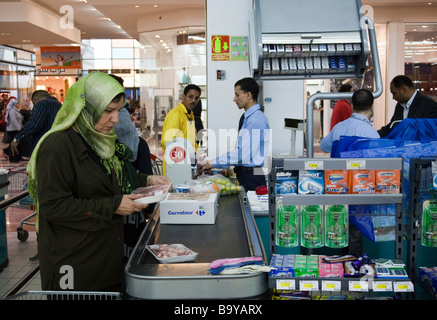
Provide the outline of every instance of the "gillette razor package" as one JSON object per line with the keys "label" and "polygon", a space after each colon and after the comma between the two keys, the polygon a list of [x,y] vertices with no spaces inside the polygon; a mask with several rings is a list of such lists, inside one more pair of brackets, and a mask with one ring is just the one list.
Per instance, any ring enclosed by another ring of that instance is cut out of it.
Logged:
{"label": "gillette razor package", "polygon": [[298,171],[294,170],[290,171],[281,171],[276,173],[275,190],[275,194],[287,194],[292,193],[296,194],[297,192]]}
{"label": "gillette razor package", "polygon": [[347,170],[325,170],[325,194],[345,194],[349,193],[349,174]]}
{"label": "gillette razor package", "polygon": [[324,194],[324,170],[299,170],[298,189],[298,194]]}

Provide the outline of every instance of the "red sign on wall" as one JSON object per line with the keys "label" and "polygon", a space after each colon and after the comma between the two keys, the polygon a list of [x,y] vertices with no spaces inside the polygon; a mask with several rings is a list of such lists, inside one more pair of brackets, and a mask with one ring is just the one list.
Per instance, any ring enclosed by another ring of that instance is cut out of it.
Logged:
{"label": "red sign on wall", "polygon": [[212,61],[229,61],[230,59],[230,36],[228,35],[212,35],[211,38],[211,49]]}

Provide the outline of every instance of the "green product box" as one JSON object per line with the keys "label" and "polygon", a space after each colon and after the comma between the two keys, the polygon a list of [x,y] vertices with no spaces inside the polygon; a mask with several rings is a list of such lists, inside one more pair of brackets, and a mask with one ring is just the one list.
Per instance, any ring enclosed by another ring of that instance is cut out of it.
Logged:
{"label": "green product box", "polygon": [[282,200],[278,200],[276,205],[277,209],[277,214],[276,237],[276,244],[277,246],[289,248],[298,246],[299,234],[298,229],[299,215],[298,206],[282,206]]}
{"label": "green product box", "polygon": [[308,248],[317,248],[322,247],[324,243],[323,230],[323,205],[309,205],[307,206],[303,206],[301,212],[301,246]]}
{"label": "green product box", "polygon": [[423,202],[422,219],[422,238],[421,242],[423,246],[432,247],[437,247],[437,201],[433,200],[427,200]]}
{"label": "green product box", "polygon": [[325,246],[332,248],[343,248],[348,246],[348,211],[346,205],[325,205]]}

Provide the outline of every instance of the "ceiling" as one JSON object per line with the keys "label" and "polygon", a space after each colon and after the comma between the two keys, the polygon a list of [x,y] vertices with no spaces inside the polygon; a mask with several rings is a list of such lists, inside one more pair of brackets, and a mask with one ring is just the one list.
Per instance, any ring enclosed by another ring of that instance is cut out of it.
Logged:
{"label": "ceiling", "polygon": [[[74,17],[74,28],[79,30],[81,39],[126,39],[133,38],[139,40],[138,25],[138,19],[159,19],[166,14],[194,9],[204,10],[206,0],[87,0],[0,0],[0,12],[3,2],[22,2],[39,7],[60,18],[66,15],[65,11],[60,12],[62,6],[71,6]],[[0,43],[19,47],[32,46],[36,48],[42,45],[65,44],[72,44],[71,38],[64,37],[62,33],[51,32],[37,25],[28,22],[6,21],[2,20],[0,15]],[[199,26],[191,27],[183,25],[180,29],[176,28],[169,30],[161,30],[163,37],[172,38],[182,30],[195,33],[199,33]],[[142,40],[149,39],[147,33],[142,36]],[[200,25],[200,31],[204,32],[205,27]],[[156,33],[154,32],[149,36],[153,39]]]}
{"label": "ceiling", "polygon": [[[190,9],[197,9],[197,13],[204,12],[206,0],[80,0],[0,0],[0,43],[15,46],[24,46],[37,48],[42,45],[65,44],[72,44],[71,37],[66,37],[63,32],[51,32],[49,28],[25,22],[6,21],[2,13],[2,3],[20,2],[36,6],[45,10],[55,17],[61,18],[64,14],[59,12],[62,6],[71,6],[74,14],[74,26],[79,36],[78,44],[81,39],[124,39],[133,38],[138,40],[157,43],[156,33],[153,27],[149,25],[149,32],[143,32],[140,39],[138,31],[138,21],[146,19],[157,21],[161,18],[176,12],[181,12],[185,15],[189,15]],[[429,1],[415,0],[362,0],[363,4],[374,7],[383,6],[423,6],[425,11]],[[197,33],[204,32],[205,24],[203,15],[203,25],[191,26],[181,25],[181,28],[159,29],[164,41],[171,42],[179,32],[183,30],[188,33]],[[189,16],[184,18],[189,19],[194,18]],[[23,40],[29,41],[23,44]]]}

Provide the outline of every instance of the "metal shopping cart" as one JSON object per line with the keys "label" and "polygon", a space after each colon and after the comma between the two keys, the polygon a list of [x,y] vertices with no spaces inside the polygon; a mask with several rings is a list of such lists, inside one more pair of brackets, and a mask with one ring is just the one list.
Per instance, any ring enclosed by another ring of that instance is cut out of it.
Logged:
{"label": "metal shopping cart", "polygon": [[[20,193],[21,193],[27,189],[27,162],[25,163],[21,163],[18,165],[9,169],[8,178],[9,182],[8,191],[8,197],[12,197]],[[29,235],[27,230],[23,229],[23,226],[26,225],[34,226],[36,224],[34,222],[30,222],[36,215],[35,211],[28,216],[21,220],[17,228],[17,238],[21,241],[26,241]],[[11,206],[29,210],[33,210],[33,200],[29,195],[10,205]]]}
{"label": "metal shopping cart", "polygon": [[162,175],[162,167],[163,163],[162,159],[158,158],[156,155],[152,154],[151,153],[151,158],[153,174],[156,175]]}
{"label": "metal shopping cart", "polygon": [[104,292],[82,291],[27,291],[8,296],[2,300],[91,300],[95,301],[114,300],[122,300],[122,294],[118,292]]}

